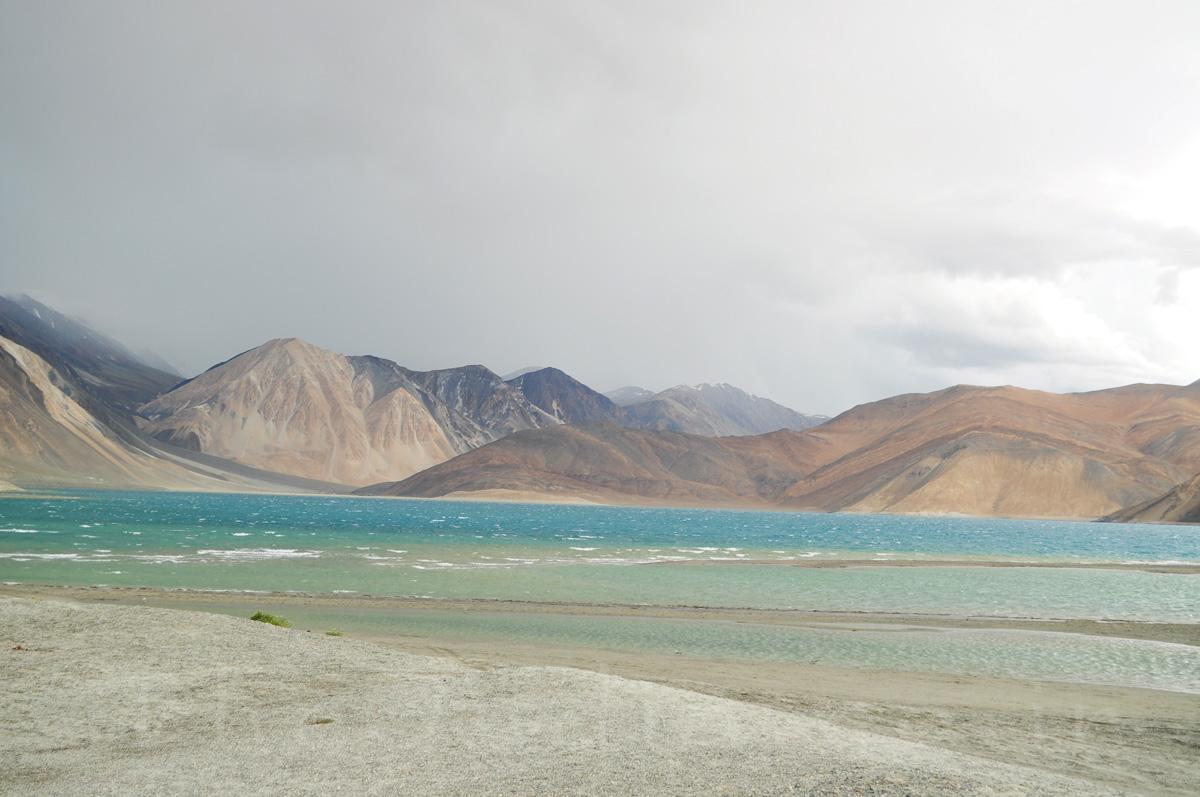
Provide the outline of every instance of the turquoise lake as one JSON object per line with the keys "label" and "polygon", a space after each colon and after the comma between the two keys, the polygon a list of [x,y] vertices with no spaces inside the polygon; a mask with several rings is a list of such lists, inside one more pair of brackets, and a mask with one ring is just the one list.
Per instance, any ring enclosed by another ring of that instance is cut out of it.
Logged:
{"label": "turquoise lake", "polygon": [[365,499],[344,497],[78,491],[50,497],[0,500],[0,580],[29,583],[372,594],[376,595],[862,611],[960,613],[1011,616],[1101,618],[1200,622],[1200,577],[1125,570],[948,567],[926,568],[855,567],[831,569],[739,564],[740,559],[786,563],[813,559],[1000,560],[1075,563],[1112,562],[1200,562],[1200,531],[1192,527],[1011,520]]}
{"label": "turquoise lake", "polygon": [[[1193,527],[939,517],[918,517],[365,499],[345,497],[74,491],[44,497],[0,499],[0,581],[12,584],[110,585],[241,592],[268,591],[416,597],[998,616],[1200,623],[1200,575],[1071,567],[859,566],[820,568],[787,566],[808,560],[936,560],[1047,563],[1200,563],[1200,530]],[[716,659],[768,660],[1071,681],[1200,692],[1200,648],[1159,642],[1043,632],[862,628],[856,632],[735,622],[589,616],[516,615],[499,612],[399,611],[311,606],[289,609],[292,621],[314,629],[337,627],[368,634],[396,634],[679,653]]]}

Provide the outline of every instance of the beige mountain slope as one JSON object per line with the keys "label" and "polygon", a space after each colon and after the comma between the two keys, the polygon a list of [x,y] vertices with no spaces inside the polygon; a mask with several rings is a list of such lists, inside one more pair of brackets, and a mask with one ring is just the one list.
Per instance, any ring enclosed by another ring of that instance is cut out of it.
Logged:
{"label": "beige mountain slope", "polygon": [[374,493],[427,496],[491,489],[598,497],[629,502],[648,498],[671,502],[775,504],[804,509],[1060,517],[1096,517],[1154,498],[1200,469],[1200,386],[1136,385],[1109,390],[1062,395],[1009,387],[956,387],[928,394],[903,395],[855,408],[812,430],[747,437],[707,439],[677,433],[661,443],[662,433],[644,432],[632,440],[610,428],[554,429],[516,436],[458,458],[398,484],[373,488]]}
{"label": "beige mountain slope", "polygon": [[50,486],[80,483],[98,487],[215,488],[225,483],[219,478],[192,471],[165,457],[129,446],[66,392],[71,386],[41,357],[7,338],[0,337],[0,479],[4,485],[16,482],[23,486]]}
{"label": "beige mountain slope", "polygon": [[404,476],[453,456],[457,450],[417,396],[402,387],[379,393],[369,376],[357,370],[349,358],[293,338],[273,340],[217,366],[143,406],[143,431],[167,442],[233,460],[256,468],[344,484],[359,484]]}
{"label": "beige mountain slope", "polygon": [[1114,513],[1105,519],[1110,521],[1131,522],[1200,523],[1200,473],[1190,480],[1174,487],[1161,496]]}

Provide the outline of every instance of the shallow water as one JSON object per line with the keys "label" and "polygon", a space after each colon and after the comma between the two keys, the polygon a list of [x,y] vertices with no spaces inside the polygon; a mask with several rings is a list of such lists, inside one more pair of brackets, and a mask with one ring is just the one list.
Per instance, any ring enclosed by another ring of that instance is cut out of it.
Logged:
{"label": "shallow water", "polygon": [[286,616],[299,627],[321,631],[332,628],[378,636],[405,636],[672,654],[713,660],[790,662],[862,669],[882,669],[1076,682],[1200,693],[1200,648],[1161,642],[1040,631],[947,629],[912,626],[793,626],[726,620],[394,609],[309,606],[287,607]]}

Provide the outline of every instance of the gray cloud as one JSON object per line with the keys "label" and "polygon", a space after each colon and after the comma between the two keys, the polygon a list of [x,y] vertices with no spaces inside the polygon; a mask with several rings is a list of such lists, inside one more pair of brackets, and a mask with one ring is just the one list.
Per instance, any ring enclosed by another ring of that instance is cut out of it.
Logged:
{"label": "gray cloud", "polygon": [[1136,380],[1192,381],[1199,374],[1200,230],[1184,209],[1200,206],[1200,59],[1193,41],[1200,10],[1193,2],[988,4],[862,2],[730,4],[167,2],[0,2],[0,282],[5,290],[28,290],[192,371],[275,336],[299,335],[340,351],[377,353],[419,368],[482,362],[500,370],[536,363],[556,363],[598,387],[723,379],[809,411],[832,411],[888,393],[980,380],[1070,390]]}

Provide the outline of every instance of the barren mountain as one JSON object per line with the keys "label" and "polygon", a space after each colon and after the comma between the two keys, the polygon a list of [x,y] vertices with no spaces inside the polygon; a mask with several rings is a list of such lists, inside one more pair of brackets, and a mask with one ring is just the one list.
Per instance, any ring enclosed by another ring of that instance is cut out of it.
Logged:
{"label": "barren mountain", "polygon": [[809,432],[839,453],[788,490],[782,502],[790,506],[852,511],[951,512],[1024,516],[1096,517],[1154,496],[1197,469],[1200,451],[1193,442],[1200,440],[1200,389],[1164,385],[1137,385],[1081,394],[1055,394],[1009,387],[991,388],[960,386],[929,394],[904,395],[858,407]]}
{"label": "barren mountain", "polygon": [[459,457],[398,484],[373,487],[380,494],[431,496],[482,490],[581,496],[615,501],[656,500],[687,503],[765,503],[818,510],[963,513],[987,515],[1096,517],[1156,497],[1200,468],[1200,386],[1136,385],[1091,393],[1058,395],[1009,387],[989,388],[961,386],[933,393],[906,395],[859,406],[814,429],[741,437],[706,438],[683,434],[634,433],[601,426],[575,430],[553,428],[519,435]]}
{"label": "barren mountain", "polygon": [[[141,429],[156,439],[265,470],[352,485],[397,480],[516,432],[561,424],[612,423],[637,427],[643,420],[556,368],[541,368],[505,381],[483,365],[419,372],[378,357],[347,357],[295,339],[274,340],[217,366],[141,407]],[[692,390],[697,398],[688,405],[693,418],[705,413],[704,433],[713,434],[723,429],[743,433],[748,426],[794,423],[803,416],[726,386]],[[662,413],[648,412],[645,417],[660,418]]]}
{"label": "barren mountain", "polygon": [[294,338],[273,340],[217,366],[141,407],[143,430],[158,439],[262,469],[345,484],[363,484],[402,477],[518,430],[556,423],[482,365],[428,372],[415,372],[378,357],[346,357]]}
{"label": "barren mountain", "polygon": [[823,422],[826,417],[804,415],[767,399],[757,397],[729,384],[702,384],[695,386],[681,385],[661,392],[650,398],[625,405],[626,424],[639,428],[713,436],[752,435],[784,429],[805,429]]}
{"label": "barren mountain", "polygon": [[1187,482],[1177,485],[1163,495],[1142,503],[1119,511],[1104,519],[1119,522],[1158,522],[1181,523],[1200,523],[1200,473]]}

